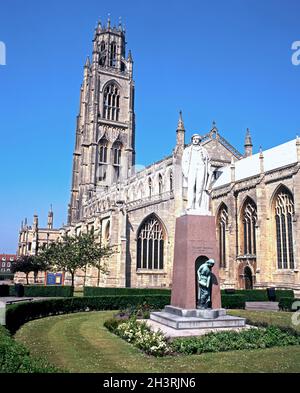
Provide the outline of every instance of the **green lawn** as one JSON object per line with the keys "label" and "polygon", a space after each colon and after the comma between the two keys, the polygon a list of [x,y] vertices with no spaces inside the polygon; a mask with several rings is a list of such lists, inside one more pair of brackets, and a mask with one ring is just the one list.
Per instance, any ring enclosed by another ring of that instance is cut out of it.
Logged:
{"label": "green lawn", "polygon": [[[148,372],[272,372],[300,372],[300,346],[286,347],[247,351],[236,351],[220,353],[208,353],[200,355],[166,357],[162,358],[156,358],[145,355],[129,344],[106,330],[103,326],[103,322],[111,316],[114,312],[89,312],[51,317],[33,321],[26,324],[18,331],[15,337],[29,348],[32,354],[38,356],[42,355],[55,365],[73,372],[99,372],[103,373]],[[274,321],[288,321],[291,314],[287,313],[269,313]],[[243,315],[244,311],[233,311],[234,314]],[[253,318],[254,312],[248,312]],[[257,315],[259,316],[264,317],[261,313]]]}
{"label": "green lawn", "polygon": [[288,326],[300,332],[300,324],[297,326],[293,325],[291,318],[294,313],[286,312],[279,312],[259,311],[237,310],[229,310],[229,314],[246,318],[251,320],[253,323],[258,322],[264,322],[269,324],[273,324],[279,326],[284,327]]}

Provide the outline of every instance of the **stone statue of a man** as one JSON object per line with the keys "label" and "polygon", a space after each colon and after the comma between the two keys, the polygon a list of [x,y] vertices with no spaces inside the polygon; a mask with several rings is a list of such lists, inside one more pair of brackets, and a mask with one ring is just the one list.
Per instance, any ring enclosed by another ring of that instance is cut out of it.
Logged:
{"label": "stone statue of a man", "polygon": [[212,173],[211,168],[210,159],[206,149],[201,146],[201,138],[199,134],[194,134],[192,137],[192,144],[184,149],[182,160],[182,172],[187,184],[188,194],[187,210],[192,210],[201,215],[210,215],[209,206],[209,194],[208,190],[211,180]]}
{"label": "stone statue of a man", "polygon": [[198,308],[204,309],[211,308],[211,296],[212,278],[212,274],[211,270],[215,263],[214,259],[209,259],[204,263],[200,266],[197,272],[198,284]]}

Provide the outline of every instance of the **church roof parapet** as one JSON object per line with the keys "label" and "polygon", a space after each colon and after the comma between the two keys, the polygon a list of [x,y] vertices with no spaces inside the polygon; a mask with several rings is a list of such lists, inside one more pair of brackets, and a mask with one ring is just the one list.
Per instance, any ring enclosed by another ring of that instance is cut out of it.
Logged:
{"label": "church roof parapet", "polygon": [[[297,156],[296,141],[295,139],[267,150],[263,151],[264,163],[264,173],[265,175],[275,170],[286,167],[292,164],[296,164],[298,161]],[[251,156],[243,158],[235,162],[235,178],[236,182],[249,178],[255,177],[261,175],[260,158],[262,153],[260,152]],[[231,183],[230,171],[230,167],[229,165],[219,169],[222,173],[213,185],[213,190]]]}

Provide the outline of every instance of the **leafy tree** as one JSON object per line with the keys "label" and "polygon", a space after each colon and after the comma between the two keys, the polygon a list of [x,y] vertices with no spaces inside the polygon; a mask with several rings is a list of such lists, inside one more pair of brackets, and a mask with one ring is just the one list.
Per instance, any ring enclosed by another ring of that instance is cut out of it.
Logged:
{"label": "leafy tree", "polygon": [[26,277],[26,282],[28,286],[29,283],[28,276],[33,270],[34,260],[34,256],[21,256],[16,261],[12,263],[11,268],[12,273],[20,272],[25,273]]}
{"label": "leafy tree", "polygon": [[44,258],[38,254],[39,255],[37,255],[33,257],[33,261],[32,270],[34,274],[34,281],[36,284],[38,273],[40,272],[44,272],[48,270],[49,270],[50,266],[49,262]]}
{"label": "leafy tree", "polygon": [[74,236],[65,235],[58,241],[52,244],[40,254],[41,259],[50,263],[51,267],[56,270],[70,273],[71,277],[71,285],[74,286],[74,280],[75,274],[78,269],[86,270],[88,265],[97,267],[101,272],[106,273],[108,272],[105,260],[107,258],[115,252],[112,246],[103,246],[95,241],[94,232],[90,232],[88,233],[84,233]]}
{"label": "leafy tree", "polygon": [[26,255],[18,258],[17,261],[13,262],[11,268],[12,273],[20,272],[25,273],[26,277],[26,282],[28,286],[29,282],[29,275],[32,271],[34,273],[34,277],[35,283],[39,271],[45,271],[47,270],[49,265],[43,260],[38,256],[31,255],[27,256]]}

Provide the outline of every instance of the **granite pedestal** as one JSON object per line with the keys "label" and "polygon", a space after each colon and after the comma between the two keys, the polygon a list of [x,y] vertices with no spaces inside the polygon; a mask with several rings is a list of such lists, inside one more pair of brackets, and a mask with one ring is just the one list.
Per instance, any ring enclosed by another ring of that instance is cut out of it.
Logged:
{"label": "granite pedestal", "polygon": [[[159,312],[152,312],[150,315],[150,320],[175,329],[191,329],[242,328],[246,326],[245,319],[226,315],[226,310],[221,308],[221,297],[219,275],[219,255],[216,236],[215,216],[184,215],[176,219],[173,275],[171,301],[171,305],[165,307],[163,311]],[[211,305],[211,309],[198,309],[197,306],[199,296],[196,271],[199,265],[209,259],[215,259],[215,264],[212,269]]]}
{"label": "granite pedestal", "polygon": [[210,328],[214,329],[221,328],[240,328],[246,326],[246,320],[243,318],[226,315],[226,310],[221,308],[219,309],[208,309],[204,310],[196,309],[183,309],[170,306],[166,306],[162,312],[151,312],[150,319],[163,325],[176,329],[206,329]]}

